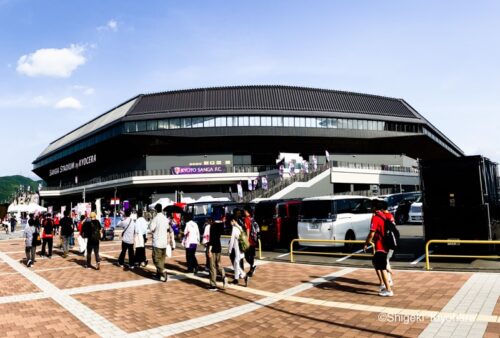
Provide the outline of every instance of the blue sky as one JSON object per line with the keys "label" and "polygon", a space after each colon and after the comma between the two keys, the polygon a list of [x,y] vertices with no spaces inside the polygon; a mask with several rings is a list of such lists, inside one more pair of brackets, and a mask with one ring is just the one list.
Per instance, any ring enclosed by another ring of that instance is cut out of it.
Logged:
{"label": "blue sky", "polygon": [[0,102],[2,158],[0,176],[16,174],[31,175],[31,162],[53,140],[122,102],[140,93],[213,86],[264,84],[281,84],[343,90],[403,98],[468,154],[482,154],[500,163],[499,133],[500,113],[500,1],[318,1],[279,0],[269,1],[133,1],[56,0],[50,1],[0,0]]}

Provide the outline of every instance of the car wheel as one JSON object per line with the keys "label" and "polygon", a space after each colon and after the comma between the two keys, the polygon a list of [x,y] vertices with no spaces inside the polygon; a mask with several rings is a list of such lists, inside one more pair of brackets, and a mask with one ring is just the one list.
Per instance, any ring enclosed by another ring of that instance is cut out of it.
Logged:
{"label": "car wheel", "polygon": [[[347,253],[353,252],[352,251],[354,247],[354,243],[344,243],[344,251]],[[345,240],[356,240],[356,238],[354,232],[351,230],[350,230],[346,233]]]}

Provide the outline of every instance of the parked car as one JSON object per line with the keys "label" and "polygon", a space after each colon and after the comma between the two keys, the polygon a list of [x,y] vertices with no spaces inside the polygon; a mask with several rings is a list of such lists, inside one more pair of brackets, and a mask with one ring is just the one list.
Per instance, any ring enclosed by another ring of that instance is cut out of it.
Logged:
{"label": "parked car", "polygon": [[417,200],[415,199],[419,196],[421,196],[421,192],[417,191],[415,192],[409,192],[392,194],[381,196],[380,197],[384,199],[388,204],[388,211],[392,213],[395,218],[396,218],[396,212],[399,206],[399,203],[405,199],[410,199]]}
{"label": "parked car", "polygon": [[238,209],[242,210],[247,208],[251,210],[251,214],[254,215],[254,211],[255,207],[256,204],[251,202],[247,203],[228,202],[223,205],[224,207],[224,211],[225,217],[220,221],[224,222],[224,235],[231,235],[232,230],[232,226],[227,216],[233,214],[234,210]]}
{"label": "parked car", "polygon": [[423,222],[423,217],[422,206],[421,197],[411,204],[411,206],[409,212],[409,217],[408,221],[409,223],[413,223],[422,224]]}
{"label": "parked car", "polygon": [[297,225],[301,201],[297,199],[291,200],[268,200],[257,203],[255,207],[254,219],[260,225],[260,235],[262,246],[270,248],[278,247],[288,247],[292,239],[297,238]]}
{"label": "parked car", "polygon": [[396,209],[394,213],[395,220],[398,225],[404,224],[408,222],[410,206],[417,200],[421,197],[421,193],[412,193],[402,199],[398,204]]}
{"label": "parked car", "polygon": [[[372,202],[369,198],[362,196],[326,196],[322,197],[307,198],[303,200],[298,224],[298,235],[300,239],[348,240],[365,239],[369,232],[372,214],[371,210]],[[337,247],[344,246],[345,250],[351,251],[353,248],[353,243],[332,243],[310,242],[301,242],[300,244],[305,246],[326,247]]]}
{"label": "parked car", "polygon": [[196,202],[194,203],[190,203],[185,206],[185,212],[191,214],[193,221],[197,223],[201,234],[203,234],[204,225],[208,217],[212,217],[213,221],[224,221],[225,213],[225,204],[228,202]]}

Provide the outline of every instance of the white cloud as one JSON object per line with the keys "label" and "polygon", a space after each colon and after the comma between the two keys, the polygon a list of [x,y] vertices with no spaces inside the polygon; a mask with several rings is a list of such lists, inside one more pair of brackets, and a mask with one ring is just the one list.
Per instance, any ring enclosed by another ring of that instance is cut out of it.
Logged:
{"label": "white cloud", "polygon": [[95,89],[90,87],[86,89],[85,89],[83,93],[86,95],[93,95],[95,93]]}
{"label": "white cloud", "polygon": [[95,93],[95,89],[91,87],[80,85],[75,85],[71,88],[81,91],[84,95],[93,95]]}
{"label": "white cloud", "polygon": [[78,67],[86,63],[86,59],[84,55],[86,49],[84,46],[76,45],[72,45],[68,48],[54,49],[55,48],[40,49],[30,54],[21,56],[17,63],[17,71],[22,74],[32,77],[41,76],[60,77],[65,78],[70,77],[73,71]]}
{"label": "white cloud", "polygon": [[35,97],[27,96],[16,96],[18,97],[11,96],[5,97],[0,97],[0,108],[22,108],[20,109],[27,108],[32,108],[47,107],[51,105],[50,100],[43,96],[40,95]]}
{"label": "white cloud", "polygon": [[59,101],[55,104],[55,108],[58,109],[74,109],[78,110],[82,108],[80,101],[73,97],[68,97]]}
{"label": "white cloud", "polygon": [[97,30],[101,31],[103,30],[107,30],[115,32],[118,31],[118,23],[116,20],[112,19],[107,22],[106,25],[98,27]]}
{"label": "white cloud", "polygon": [[118,29],[118,22],[114,20],[110,20],[107,24],[108,27],[113,31],[117,31]]}

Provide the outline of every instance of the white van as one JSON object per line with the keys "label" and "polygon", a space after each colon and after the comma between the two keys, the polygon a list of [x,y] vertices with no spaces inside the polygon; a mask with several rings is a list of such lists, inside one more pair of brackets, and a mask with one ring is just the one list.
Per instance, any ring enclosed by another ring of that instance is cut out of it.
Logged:
{"label": "white van", "polygon": [[[305,198],[302,203],[298,226],[298,233],[299,239],[349,240],[365,240],[369,232],[372,214],[371,210],[372,200],[363,196],[325,196],[323,197]],[[299,242],[302,246],[329,247],[335,247],[344,246],[346,250],[351,250],[353,245],[348,243]]]}

